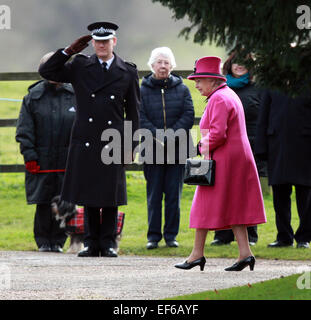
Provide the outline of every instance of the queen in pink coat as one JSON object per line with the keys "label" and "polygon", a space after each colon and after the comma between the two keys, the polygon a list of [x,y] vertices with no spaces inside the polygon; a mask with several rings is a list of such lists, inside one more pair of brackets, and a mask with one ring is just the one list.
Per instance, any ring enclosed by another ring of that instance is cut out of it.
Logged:
{"label": "queen in pink coat", "polygon": [[235,264],[225,269],[227,271],[241,271],[248,265],[252,271],[256,262],[249,246],[247,227],[266,222],[263,199],[257,170],[247,135],[243,106],[238,96],[226,84],[226,79],[220,72],[221,59],[217,57],[203,57],[197,61],[194,73],[187,78],[196,81],[196,87],[202,95],[207,97],[208,103],[200,122],[201,140],[199,144],[199,150],[206,160],[211,156],[216,162],[215,182],[214,186],[198,186],[195,192],[190,215],[190,228],[196,228],[194,246],[192,252],[186,261],[174,266],[182,269],[190,269],[198,265],[203,271],[206,261],[204,254],[205,242],[208,230],[215,230],[232,229],[236,238],[239,249],[239,258]]}

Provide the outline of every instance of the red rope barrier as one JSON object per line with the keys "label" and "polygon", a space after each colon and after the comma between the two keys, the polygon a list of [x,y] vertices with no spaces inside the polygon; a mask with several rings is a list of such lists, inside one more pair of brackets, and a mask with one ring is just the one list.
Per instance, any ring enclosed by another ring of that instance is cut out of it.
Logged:
{"label": "red rope barrier", "polygon": [[55,169],[51,170],[40,170],[35,173],[44,173],[59,172],[65,172],[65,169]]}

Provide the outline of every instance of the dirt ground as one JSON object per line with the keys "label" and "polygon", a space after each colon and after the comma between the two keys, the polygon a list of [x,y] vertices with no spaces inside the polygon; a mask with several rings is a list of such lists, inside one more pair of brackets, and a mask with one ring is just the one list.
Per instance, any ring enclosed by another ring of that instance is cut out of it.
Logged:
{"label": "dirt ground", "polygon": [[116,258],[80,258],[73,254],[0,251],[0,300],[155,300],[203,291],[244,285],[298,273],[305,267],[310,269],[310,261],[299,261],[267,260],[257,259],[254,272],[246,268],[241,272],[225,272],[224,268],[234,263],[234,259],[208,259],[203,272],[197,267],[190,270],[181,270],[174,267],[177,262],[183,262],[182,258],[174,258],[131,256],[120,256]]}

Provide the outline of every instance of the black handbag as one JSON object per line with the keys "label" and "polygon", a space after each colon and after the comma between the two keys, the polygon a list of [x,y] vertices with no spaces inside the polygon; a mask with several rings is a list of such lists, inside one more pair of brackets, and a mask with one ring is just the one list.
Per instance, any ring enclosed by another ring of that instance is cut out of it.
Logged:
{"label": "black handbag", "polygon": [[184,183],[191,185],[212,186],[214,185],[215,179],[215,170],[216,164],[215,160],[211,159],[206,160],[196,159],[187,159],[186,162],[185,166],[185,170]]}

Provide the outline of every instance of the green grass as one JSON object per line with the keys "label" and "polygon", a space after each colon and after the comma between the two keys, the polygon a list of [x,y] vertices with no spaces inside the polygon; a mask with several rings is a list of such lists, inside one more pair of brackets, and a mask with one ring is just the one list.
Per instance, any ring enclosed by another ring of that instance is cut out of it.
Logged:
{"label": "green grass", "polygon": [[[27,94],[27,88],[36,81],[0,81],[0,98],[23,99],[24,94]],[[0,118],[17,118],[21,104],[21,102],[0,101]]]}
{"label": "green grass", "polygon": [[188,295],[173,297],[165,300],[311,300],[311,291],[306,284],[306,289],[299,289],[297,286],[297,280],[302,274],[295,274],[290,276],[261,282],[260,283],[250,284],[244,286],[231,288],[227,289],[208,291]]}
{"label": "green grass", "polygon": [[[181,220],[178,240],[180,244],[180,248],[166,248],[163,239],[158,249],[150,250],[145,249],[147,228],[147,214],[146,191],[145,181],[142,173],[134,172],[128,172],[127,177],[128,199],[128,205],[120,208],[126,213],[123,235],[121,242],[120,254],[133,255],[160,256],[179,256],[184,257],[188,255],[192,248],[194,236],[194,230],[188,228],[189,220],[189,214],[195,187],[186,185],[184,186],[183,195],[181,203]],[[24,185],[24,174],[20,173],[1,173],[0,179],[0,250],[36,250],[36,246],[33,238],[33,222],[35,205],[26,205]],[[259,240],[256,246],[252,247],[253,252],[257,258],[279,259],[307,260],[311,259],[311,252],[307,249],[286,248],[278,249],[273,249],[267,248],[267,244],[275,239],[276,231],[274,219],[274,214],[271,195],[264,196],[268,223],[258,226]],[[216,247],[208,245],[213,239],[214,233],[210,232],[208,235],[205,253],[208,258],[219,258],[223,257],[232,258],[237,258],[238,250],[236,242],[226,246]],[[292,224],[295,231],[298,226],[298,218],[297,211],[293,203],[293,211]],[[68,240],[65,247],[68,248]]]}

